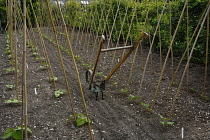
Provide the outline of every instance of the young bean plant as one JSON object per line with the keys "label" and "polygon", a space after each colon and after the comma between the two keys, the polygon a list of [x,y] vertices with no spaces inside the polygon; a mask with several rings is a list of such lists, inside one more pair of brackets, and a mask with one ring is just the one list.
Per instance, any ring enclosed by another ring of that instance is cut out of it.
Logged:
{"label": "young bean plant", "polygon": [[[3,134],[4,135],[0,138],[4,139],[13,138],[11,139],[19,140],[23,139],[22,134],[22,130],[25,130],[25,127],[19,126],[15,127],[17,128],[7,128]],[[32,133],[31,129],[27,128],[27,131],[29,134]]]}
{"label": "young bean plant", "polygon": [[10,100],[5,100],[5,103],[10,104],[17,104],[23,102],[16,99],[8,99]]}
{"label": "young bean plant", "polygon": [[9,84],[5,86],[8,88],[11,89],[15,86],[13,85],[11,85]]}
{"label": "young bean plant", "polygon": [[56,90],[54,93],[55,97],[57,98],[64,94],[64,92],[67,92],[63,90]]}
{"label": "young bean plant", "polygon": [[[89,121],[86,116],[81,113],[79,114],[75,114],[77,117],[75,122],[77,126],[81,126],[89,122],[90,122],[90,118]],[[68,121],[72,119],[73,119],[73,115],[70,115],[70,117],[68,117],[67,121]]]}
{"label": "young bean plant", "polygon": [[175,123],[173,122],[172,122],[167,118],[164,117],[160,114],[157,115],[163,120],[159,122],[165,126],[169,125],[173,125]]}

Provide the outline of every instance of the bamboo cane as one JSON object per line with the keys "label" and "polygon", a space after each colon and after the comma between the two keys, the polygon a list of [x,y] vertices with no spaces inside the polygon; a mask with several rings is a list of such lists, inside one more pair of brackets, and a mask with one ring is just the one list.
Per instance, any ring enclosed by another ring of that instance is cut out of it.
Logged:
{"label": "bamboo cane", "polygon": [[152,102],[151,106],[152,110],[154,107],[157,95],[160,85],[160,84],[162,80],[163,75],[166,65],[169,55],[170,52],[173,45],[174,40],[177,32],[178,30],[179,24],[180,26],[181,20],[182,18],[187,5],[187,3],[186,1],[184,6],[178,22],[175,32],[171,41],[170,46],[168,50],[167,55],[165,59],[165,60],[162,71],[161,72],[158,83],[156,87],[156,88]]}
{"label": "bamboo cane", "polygon": [[195,39],[194,43],[190,52],[190,54],[186,65],[184,71],[182,75],[181,80],[177,89],[177,91],[174,98],[170,112],[169,118],[167,119],[171,120],[171,119],[175,105],[177,99],[180,92],[180,91],[182,84],[184,78],[189,64],[194,50],[196,44],[199,36],[206,20],[208,15],[209,15],[210,7],[209,3],[208,5],[208,9],[201,24],[200,28]]}

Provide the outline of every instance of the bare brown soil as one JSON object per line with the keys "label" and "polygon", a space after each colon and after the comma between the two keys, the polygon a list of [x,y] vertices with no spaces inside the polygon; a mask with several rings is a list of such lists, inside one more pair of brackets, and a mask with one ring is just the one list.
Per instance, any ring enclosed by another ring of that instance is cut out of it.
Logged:
{"label": "bare brown soil", "polygon": [[[81,60],[77,60],[77,64],[79,71],[91,124],[94,140],[181,140],[181,129],[184,128],[184,139],[189,140],[206,140],[210,139],[210,101],[200,99],[203,84],[204,66],[197,64],[190,64],[189,83],[190,90],[187,93],[186,86],[186,80],[185,80],[178,98],[176,104],[172,119],[173,125],[169,126],[164,126],[160,123],[161,119],[158,115],[159,114],[167,118],[170,111],[174,96],[186,62],[182,63],[182,67],[179,71],[176,81],[167,99],[165,96],[166,91],[171,79],[172,68],[170,62],[168,62],[162,81],[153,113],[149,112],[140,102],[147,104],[151,104],[159,77],[160,71],[159,54],[152,54],[152,64],[150,60],[147,70],[144,83],[140,94],[140,98],[137,102],[129,100],[126,95],[120,92],[120,89],[126,88],[133,54],[122,64],[120,77],[118,71],[110,80],[106,85],[106,89],[104,93],[105,100],[102,100],[100,94],[97,102],[95,99],[95,95],[88,90],[85,80],[85,74],[86,68],[81,64],[90,63],[94,63],[95,56],[97,52],[97,46],[93,47],[95,42],[90,39],[94,36],[90,36],[88,43],[87,34],[81,34],[75,33],[71,40],[75,54],[80,56]],[[33,56],[29,48],[27,48],[27,82],[28,104],[28,114],[29,126],[33,133],[29,139],[40,140],[85,140],[89,139],[89,131],[87,125],[76,127],[73,121],[66,122],[66,120],[72,113],[67,93],[58,98],[54,98],[54,91],[53,84],[49,82],[47,70],[42,70],[39,68],[40,64]],[[15,80],[15,74],[10,74],[3,70],[11,66],[7,57],[4,52],[5,50],[5,35],[1,33],[0,38],[0,114],[0,136],[8,128],[13,128],[21,124],[21,106],[5,104],[4,100],[15,98],[15,89],[10,90],[5,86],[8,84],[14,84]],[[71,56],[62,50],[63,61],[64,62],[76,114],[81,113],[85,114],[82,102],[77,79]],[[129,88],[129,94],[139,96],[138,92],[145,62],[148,52],[148,48],[144,47],[142,55],[139,50],[134,66],[132,79]],[[45,39],[47,50],[54,73],[58,78],[57,85],[58,89],[65,89],[65,84],[56,47],[50,41]],[[102,72],[106,76],[118,61],[118,56],[122,56],[122,51],[118,51],[114,57],[114,52],[101,55],[99,63],[97,68],[97,72]],[[18,46],[19,68],[21,69],[22,45]],[[68,49],[64,36],[59,35],[59,43]],[[210,99],[210,75],[208,75],[207,86],[207,96]],[[40,38],[36,33],[36,42],[39,47],[41,56],[43,56],[41,49]],[[52,37],[52,32],[43,30],[45,35]],[[174,63],[174,70],[180,59],[175,58]],[[21,70],[19,74],[19,89],[21,89]],[[37,96],[33,88],[37,88]],[[102,80],[104,76],[97,76]],[[104,45],[104,49],[107,45],[107,40]],[[116,85],[112,84],[115,82],[119,83]]]}

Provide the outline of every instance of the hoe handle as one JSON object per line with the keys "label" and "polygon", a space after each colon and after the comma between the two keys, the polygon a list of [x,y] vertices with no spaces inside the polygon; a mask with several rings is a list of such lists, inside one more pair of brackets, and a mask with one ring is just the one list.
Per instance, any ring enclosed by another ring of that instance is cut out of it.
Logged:
{"label": "hoe handle", "polygon": [[137,39],[134,44],[132,48],[130,48],[130,49],[124,56],[120,61],[110,73],[107,77],[104,82],[106,83],[117,70],[128,57],[132,52],[136,47],[137,49],[137,45],[138,46],[141,39],[143,37],[147,38],[148,36],[149,35],[145,32],[142,32]]}
{"label": "hoe handle", "polygon": [[103,34],[99,44],[98,51],[96,58],[95,65],[94,63],[93,73],[92,73],[89,85],[89,91],[91,88],[91,84],[92,84],[96,69],[98,62],[99,57],[101,52],[102,46],[105,40],[105,36]]}

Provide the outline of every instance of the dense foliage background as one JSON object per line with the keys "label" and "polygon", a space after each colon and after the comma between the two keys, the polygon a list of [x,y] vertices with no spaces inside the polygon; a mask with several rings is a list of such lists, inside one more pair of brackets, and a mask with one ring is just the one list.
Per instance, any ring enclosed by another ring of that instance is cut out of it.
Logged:
{"label": "dense foliage background", "polygon": [[[160,0],[151,2],[149,0],[97,0],[91,1],[91,3],[87,5],[83,5],[76,0],[68,0],[62,8],[64,15],[65,20],[68,27],[73,27],[85,31],[89,30],[89,31],[101,34],[111,35],[112,40],[117,41],[133,41],[138,36],[139,32],[144,31],[148,32],[152,37],[156,28],[158,20],[164,4],[164,0]],[[181,56],[183,53],[187,45],[187,43],[192,35],[202,14],[208,3],[208,0],[188,0],[188,14],[186,9],[184,15],[181,21],[173,46],[174,56]],[[184,5],[186,1],[180,0],[173,1],[167,2],[161,22],[160,27],[155,39],[154,47],[158,52],[160,47],[163,52],[167,52],[170,42],[171,37],[174,33]],[[46,2],[41,1],[37,0],[32,0],[33,6],[39,22],[40,26],[51,26],[49,20],[49,13],[47,9]],[[200,36],[193,56],[193,60],[201,62],[205,62],[206,36],[206,25],[205,25]],[[5,28],[7,23],[6,10],[6,0],[0,0],[0,18],[1,28]],[[61,17],[58,11],[57,5],[51,5],[52,11],[57,25],[60,25]],[[29,1],[27,0],[28,11],[32,24],[35,28],[35,22],[34,18]]]}

